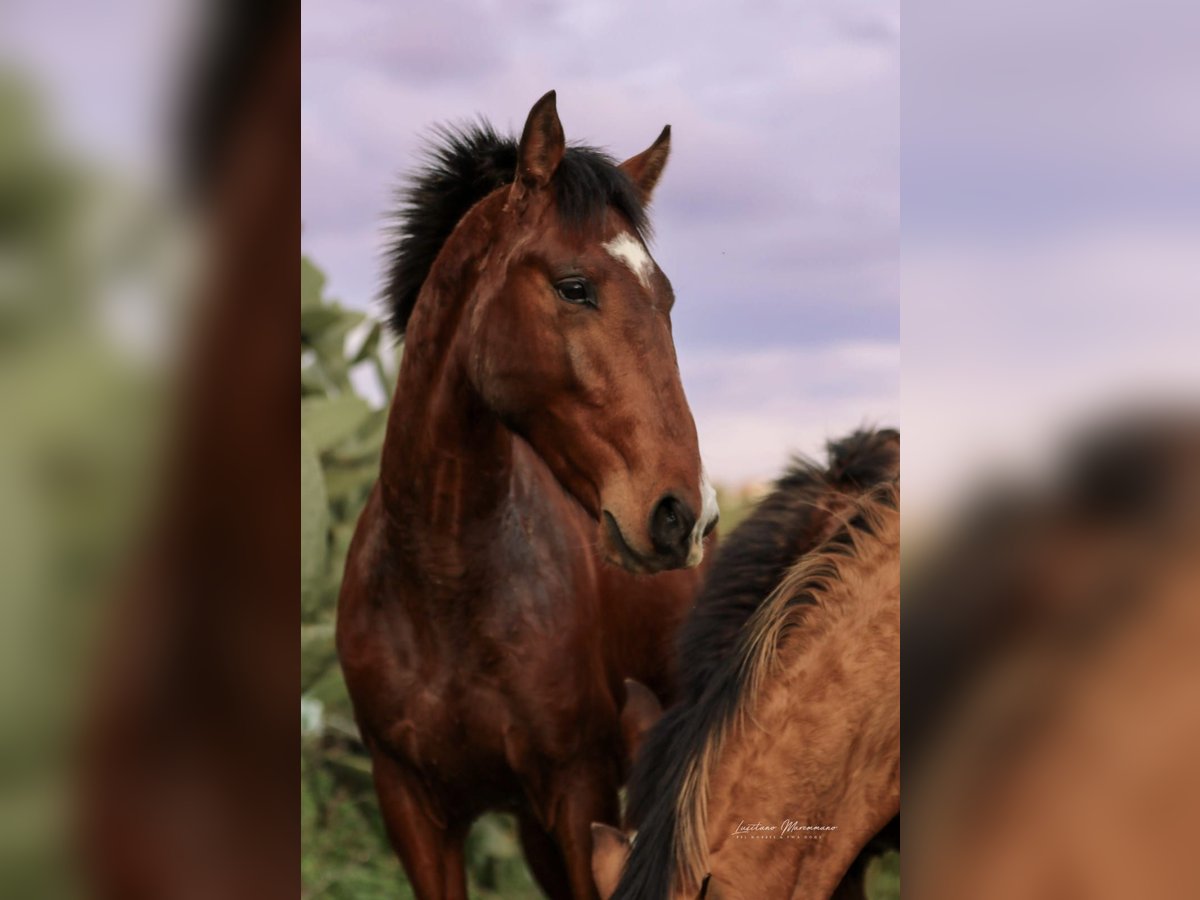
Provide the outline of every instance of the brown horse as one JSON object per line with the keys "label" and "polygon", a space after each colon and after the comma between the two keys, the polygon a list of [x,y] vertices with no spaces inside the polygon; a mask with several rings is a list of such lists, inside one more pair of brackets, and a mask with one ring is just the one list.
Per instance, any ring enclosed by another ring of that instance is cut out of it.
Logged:
{"label": "brown horse", "polygon": [[868,841],[899,815],[899,626],[898,433],[859,433],[831,447],[829,468],[798,465],[724,545],[681,638],[684,699],[648,733],[631,777],[629,821],[639,829],[633,848],[620,831],[596,825],[594,871],[602,897],[645,900],[676,898],[822,898],[851,895],[860,877],[849,869]]}
{"label": "brown horse", "polygon": [[629,676],[664,696],[674,695],[673,638],[697,588],[705,537],[716,523],[715,495],[703,474],[694,424],[681,386],[671,333],[672,286],[646,250],[646,205],[668,159],[669,129],[647,150],[619,165],[596,149],[566,146],[552,91],[532,107],[519,142],[499,137],[486,124],[443,133],[429,165],[411,188],[392,262],[392,322],[405,336],[405,350],[377,483],[358,524],[347,562],[338,615],[338,649],[390,837],[421,900],[467,897],[462,844],[471,822],[486,809],[516,813],[526,858],[538,882],[551,897],[593,898],[590,822],[616,822],[626,755],[619,716]]}

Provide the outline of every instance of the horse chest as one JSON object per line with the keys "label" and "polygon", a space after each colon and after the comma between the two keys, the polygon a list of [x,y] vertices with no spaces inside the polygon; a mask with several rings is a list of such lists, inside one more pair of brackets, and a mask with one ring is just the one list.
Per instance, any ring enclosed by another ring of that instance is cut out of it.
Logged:
{"label": "horse chest", "polygon": [[[444,785],[511,784],[516,772],[544,768],[546,759],[566,754],[587,734],[610,731],[608,685],[601,647],[604,635],[595,622],[598,590],[585,523],[540,486],[520,503],[443,536],[415,529],[402,557],[385,564],[362,567],[375,575],[370,593],[383,601],[369,605],[354,629],[365,649],[350,655],[360,661],[363,677],[355,704],[365,708],[374,733],[390,752]],[[369,549],[391,552],[382,541]],[[597,729],[583,727],[603,719]]]}

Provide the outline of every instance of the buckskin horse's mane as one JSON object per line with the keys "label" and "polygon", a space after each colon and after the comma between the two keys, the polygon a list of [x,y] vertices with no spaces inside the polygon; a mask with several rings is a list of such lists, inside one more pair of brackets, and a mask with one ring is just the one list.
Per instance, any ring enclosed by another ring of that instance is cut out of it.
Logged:
{"label": "buckskin horse's mane", "polygon": [[[400,204],[391,233],[394,240],[387,259],[388,280],[384,295],[390,327],[399,336],[403,336],[424,282],[445,241],[471,207],[497,189],[514,182],[519,142],[513,137],[499,135],[485,119],[465,125],[436,127],[424,150],[424,162],[399,193]],[[643,240],[649,237],[649,226],[644,204],[632,182],[611,157],[597,148],[580,145],[569,146],[552,179],[558,216],[567,228],[581,228],[598,221],[610,205],[623,215]]]}
{"label": "buckskin horse's mane", "polygon": [[738,631],[803,552],[811,548],[828,515],[828,495],[833,491],[842,493],[863,490],[896,477],[900,435],[893,429],[859,430],[827,446],[828,464],[798,457],[746,520],[731,534],[722,538],[713,566],[693,612],[681,630],[679,651],[684,697],[694,702],[724,657],[731,654]]}
{"label": "buckskin horse's mane", "polygon": [[698,886],[703,870],[708,771],[729,728],[738,722],[789,629],[803,623],[805,608],[818,605],[831,580],[836,580],[840,562],[854,556],[860,540],[876,531],[880,505],[894,505],[900,435],[893,430],[861,431],[828,446],[829,465],[798,459],[751,515],[720,546],[711,574],[680,636],[683,701],[666,712],[641,747],[628,787],[629,822],[638,828],[637,840],[613,900],[666,900],[674,880]]}

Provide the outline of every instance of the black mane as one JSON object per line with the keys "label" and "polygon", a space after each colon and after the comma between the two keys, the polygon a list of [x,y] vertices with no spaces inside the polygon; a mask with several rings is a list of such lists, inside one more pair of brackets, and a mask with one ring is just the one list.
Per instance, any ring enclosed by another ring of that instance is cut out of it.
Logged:
{"label": "black mane", "polygon": [[810,459],[797,458],[752,513],[734,532],[721,541],[714,564],[689,619],[682,628],[679,646],[684,699],[695,701],[722,658],[730,654],[742,627],[801,554],[812,548],[824,520],[816,501],[829,490],[859,491],[868,489],[891,478],[897,464],[899,434],[893,429],[862,430],[827,445],[828,464],[823,466]]}
{"label": "black mane", "polygon": [[[488,122],[483,121],[459,127],[442,126],[434,129],[434,137],[425,149],[425,162],[399,194],[400,208],[395,215],[394,242],[388,254],[388,281],[384,296],[390,325],[398,336],[403,336],[423,284],[445,240],[469,209],[496,189],[513,182],[517,165],[518,142],[514,137],[498,135]],[[596,222],[610,205],[622,214],[643,239],[649,234],[646,212],[635,186],[610,156],[591,146],[569,146],[552,180],[559,217],[568,228],[582,228]]]}
{"label": "black mane", "polygon": [[[667,711],[647,736],[639,752],[628,786],[628,821],[638,828],[638,837],[613,900],[661,900],[670,896],[678,798],[690,759],[702,750],[713,728],[733,718],[745,683],[736,652],[743,627],[802,554],[815,549],[826,522],[818,501],[829,490],[858,493],[896,478],[899,436],[895,430],[863,430],[828,445],[828,465],[798,458],[742,525],[720,543],[713,567],[679,638],[682,693],[680,702]],[[865,523],[853,519],[845,528],[862,528]],[[849,535],[838,533],[830,542],[845,542]]]}

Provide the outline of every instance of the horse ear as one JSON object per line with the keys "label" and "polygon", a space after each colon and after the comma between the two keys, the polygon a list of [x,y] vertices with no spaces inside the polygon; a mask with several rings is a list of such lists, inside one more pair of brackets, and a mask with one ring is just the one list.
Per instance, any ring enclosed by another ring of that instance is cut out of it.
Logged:
{"label": "horse ear", "polygon": [[625,679],[626,699],[620,715],[620,722],[625,744],[629,765],[632,766],[645,734],[657,723],[663,712],[660,702],[654,693],[643,684],[633,679]]}
{"label": "horse ear", "polygon": [[537,188],[546,187],[561,161],[565,151],[565,137],[556,109],[556,92],[551,90],[538,100],[530,111],[524,127],[519,147],[515,186],[520,190],[526,187]]}
{"label": "horse ear", "polygon": [[648,203],[665,167],[670,152],[670,125],[667,125],[649,148],[620,164],[620,168],[629,176],[640,193],[643,203]]}
{"label": "horse ear", "polygon": [[592,838],[592,871],[596,887],[601,900],[608,900],[615,891],[629,855],[631,847],[628,837],[621,831],[608,825],[594,822],[591,826]]}

